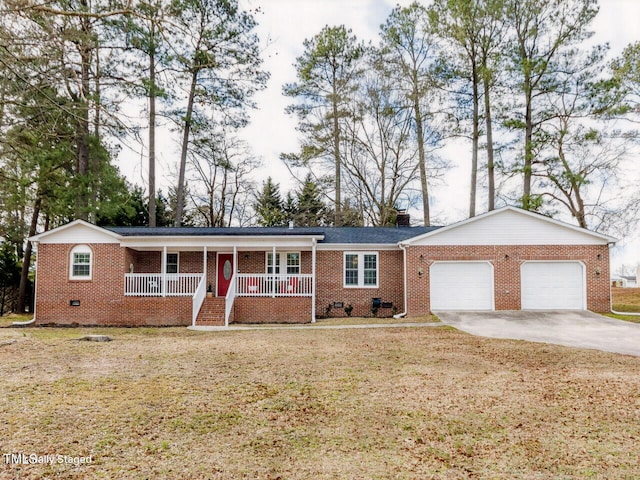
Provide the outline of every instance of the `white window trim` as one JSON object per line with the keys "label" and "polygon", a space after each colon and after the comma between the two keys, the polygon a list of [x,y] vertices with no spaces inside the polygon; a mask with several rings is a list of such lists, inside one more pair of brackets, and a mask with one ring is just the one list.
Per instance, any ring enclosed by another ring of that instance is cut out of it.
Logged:
{"label": "white window trim", "polygon": [[[285,264],[285,269],[287,269],[288,270],[290,266],[293,267],[297,267],[298,271],[297,275],[301,273],[302,261],[302,259],[301,252],[284,252]],[[288,261],[289,259],[289,255],[291,255],[293,254],[297,255],[298,259],[298,263],[297,265],[289,265]],[[289,275],[288,271],[286,274]]]}
{"label": "white window trim", "polygon": [[[165,258],[165,269],[167,270],[167,274],[171,275],[172,274],[176,274],[180,273],[180,252],[166,252],[167,258]],[[176,272],[174,273],[169,273],[168,270],[169,263],[168,262],[168,256],[171,255],[175,255],[177,256],[176,265]]]}
{"label": "white window trim", "polygon": [[[287,262],[289,254],[297,254],[299,259],[299,263],[298,265],[300,274],[302,270],[302,256],[300,251],[276,251],[277,260],[276,264],[279,268],[280,272],[275,275],[296,275],[286,273],[287,266],[289,266]],[[268,274],[269,263],[268,261],[269,257],[274,252],[266,252],[265,259],[265,273]],[[285,270],[283,274],[283,265]]]}
{"label": "white window trim", "polygon": [[[379,252],[375,251],[345,251],[343,254],[343,287],[349,289],[357,288],[366,289],[375,289],[379,288],[380,276],[379,277],[380,259]],[[375,255],[376,259],[376,285],[364,285],[364,255]],[[358,281],[357,285],[348,285],[346,281],[346,255],[356,255],[358,258]]]}
{"label": "white window trim", "polygon": [[[69,280],[81,280],[88,281],[92,280],[93,268],[93,252],[91,248],[87,245],[77,245],[71,250],[69,260],[70,258]],[[74,268],[75,264],[74,259],[74,255],[78,253],[89,254],[89,275],[74,275]]]}

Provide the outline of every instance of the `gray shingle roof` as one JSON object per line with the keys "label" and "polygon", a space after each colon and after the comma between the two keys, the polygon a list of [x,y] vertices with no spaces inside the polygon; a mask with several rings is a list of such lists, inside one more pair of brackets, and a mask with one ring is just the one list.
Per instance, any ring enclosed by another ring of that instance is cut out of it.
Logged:
{"label": "gray shingle roof", "polygon": [[285,227],[234,227],[224,228],[190,227],[103,227],[108,230],[126,237],[141,236],[246,236],[306,236],[325,235],[321,243],[348,244],[395,244],[402,241],[431,231],[441,227],[297,227],[292,229]]}

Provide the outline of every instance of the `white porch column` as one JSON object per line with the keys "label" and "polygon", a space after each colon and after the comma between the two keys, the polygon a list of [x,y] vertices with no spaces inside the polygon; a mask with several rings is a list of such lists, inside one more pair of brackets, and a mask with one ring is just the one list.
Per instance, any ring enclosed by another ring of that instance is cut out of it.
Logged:
{"label": "white porch column", "polygon": [[[233,265],[234,267],[232,271],[232,277],[236,276],[237,273],[239,273],[238,257],[237,252],[237,247],[238,246],[234,245],[233,250]],[[237,278],[235,283],[236,285],[236,290],[234,293],[234,297],[237,292]]]}
{"label": "white porch column", "polygon": [[166,297],[166,289],[167,291],[166,284],[166,265],[167,249],[166,244],[163,248],[161,262],[162,284],[162,297]]}
{"label": "white porch column", "polygon": [[276,248],[275,243],[272,249],[272,273],[273,277],[272,286],[272,298],[275,298],[276,280],[276,267],[277,263],[276,252]]}
{"label": "white porch column", "polygon": [[316,246],[317,242],[314,237],[312,240],[312,293],[311,320],[312,324],[316,322]]}
{"label": "white porch column", "polygon": [[[207,272],[207,263],[208,251],[207,246],[204,246],[203,255],[203,276],[205,283],[208,283]],[[205,285],[205,289],[207,288]]]}

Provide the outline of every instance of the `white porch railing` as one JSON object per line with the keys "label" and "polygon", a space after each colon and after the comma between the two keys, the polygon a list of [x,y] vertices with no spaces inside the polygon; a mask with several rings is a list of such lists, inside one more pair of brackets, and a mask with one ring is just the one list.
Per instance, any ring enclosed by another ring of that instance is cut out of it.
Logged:
{"label": "white porch railing", "polygon": [[197,289],[203,274],[168,274],[164,275],[160,273],[127,273],[125,276],[125,290],[124,294],[127,296],[193,296]]}
{"label": "white porch railing", "polygon": [[195,293],[192,299],[192,325],[195,326],[197,317],[199,313],[203,303],[206,296],[206,278],[203,276],[200,281],[197,288]]}
{"label": "white porch railing", "polygon": [[312,291],[313,283],[311,274],[285,275],[261,274],[236,274],[237,279],[235,292],[237,296],[270,296],[281,297],[312,296]]}

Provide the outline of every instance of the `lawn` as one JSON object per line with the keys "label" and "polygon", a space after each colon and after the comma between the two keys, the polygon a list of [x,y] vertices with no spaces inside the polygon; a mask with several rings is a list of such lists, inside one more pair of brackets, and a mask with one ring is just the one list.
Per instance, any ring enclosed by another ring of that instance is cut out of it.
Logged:
{"label": "lawn", "polygon": [[[180,329],[60,329],[44,328],[0,329],[0,386],[1,452],[91,458],[91,464],[6,465],[0,455],[0,478],[235,479],[389,479],[463,479],[640,478],[637,449],[640,438],[640,358],[540,344],[476,338],[445,327],[355,330],[253,331],[202,333]],[[83,342],[75,340],[88,333],[106,333],[114,339],[108,343]]]}
{"label": "lawn", "polygon": [[612,296],[613,310],[624,312],[640,312],[640,288],[620,288],[614,287],[612,290]]}
{"label": "lawn", "polygon": [[[612,307],[614,311],[621,312],[633,312],[640,313],[640,288],[617,288],[615,286],[612,290]],[[616,318],[634,322],[636,323],[640,323],[640,316],[609,314],[609,316]]]}

